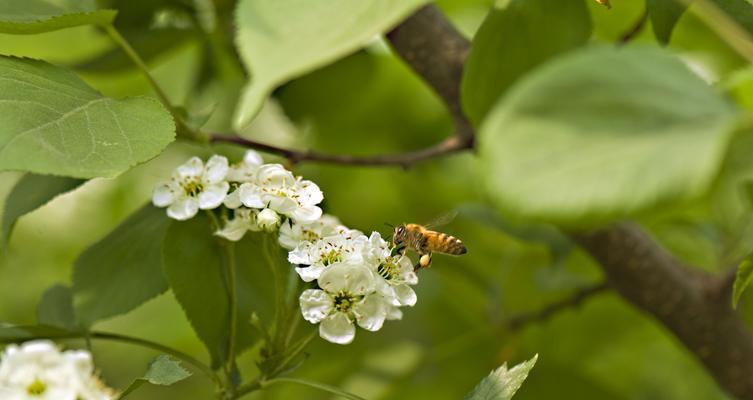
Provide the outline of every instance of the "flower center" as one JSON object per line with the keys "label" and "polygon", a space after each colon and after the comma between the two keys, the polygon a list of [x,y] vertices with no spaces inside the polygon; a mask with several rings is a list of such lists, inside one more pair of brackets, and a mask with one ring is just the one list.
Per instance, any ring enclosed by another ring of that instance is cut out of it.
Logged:
{"label": "flower center", "polygon": [[46,384],[37,378],[27,387],[27,393],[31,395],[39,395],[44,394],[47,388]]}
{"label": "flower center", "polygon": [[350,293],[346,291],[341,291],[334,295],[334,306],[337,311],[342,312],[348,312],[356,301],[357,301],[359,296],[355,296]]}
{"label": "flower center", "polygon": [[181,186],[184,190],[187,195],[193,197],[197,196],[201,192],[204,190],[203,185],[201,181],[197,178],[192,179],[181,182]]}
{"label": "flower center", "polygon": [[396,278],[400,275],[399,270],[397,264],[392,261],[388,259],[385,263],[380,264],[377,268],[377,273],[383,278],[388,281],[392,280]]}
{"label": "flower center", "polygon": [[327,266],[340,261],[341,259],[341,252],[335,249],[331,249],[326,253],[322,254],[322,265]]}

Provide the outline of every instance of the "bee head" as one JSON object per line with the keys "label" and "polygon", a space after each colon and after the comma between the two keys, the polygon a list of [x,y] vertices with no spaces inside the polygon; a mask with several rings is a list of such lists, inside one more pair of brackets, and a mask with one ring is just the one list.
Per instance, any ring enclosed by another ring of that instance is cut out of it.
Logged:
{"label": "bee head", "polygon": [[406,236],[406,230],[405,225],[400,225],[394,228],[393,237],[393,244],[395,245],[399,245],[405,242]]}

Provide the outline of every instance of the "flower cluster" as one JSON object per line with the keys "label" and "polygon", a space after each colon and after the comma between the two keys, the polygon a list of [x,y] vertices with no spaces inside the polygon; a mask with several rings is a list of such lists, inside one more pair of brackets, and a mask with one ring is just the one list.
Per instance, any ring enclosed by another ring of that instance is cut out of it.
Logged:
{"label": "flower cluster", "polygon": [[61,352],[52,342],[42,340],[23,343],[22,345],[9,345],[5,350],[0,359],[0,398],[7,400],[28,400],[32,399],[47,400],[110,400],[116,397],[112,390],[104,386],[95,375],[91,355],[87,351],[73,350]]}
{"label": "flower cluster", "polygon": [[196,156],[175,170],[170,180],[157,186],[154,191],[153,202],[156,206],[167,207],[168,216],[181,220],[190,219],[201,209],[213,209],[223,206],[230,212],[223,225],[215,234],[231,241],[238,241],[249,231],[277,232],[279,245],[288,250],[288,261],[296,266],[296,271],[302,280],[317,284],[301,294],[299,300],[303,317],[311,323],[319,323],[320,336],[333,343],[348,344],[355,338],[356,325],[370,331],[378,331],[386,320],[401,319],[401,306],[413,306],[416,302],[416,294],[410,286],[418,283],[410,260],[406,256],[395,254],[392,245],[375,232],[368,236],[359,231],[347,228],[331,215],[324,215],[318,205],[323,199],[323,194],[315,183],[295,176],[280,164],[264,164],[257,152],[249,151],[240,163],[231,166],[225,157],[214,155],[205,164]]}

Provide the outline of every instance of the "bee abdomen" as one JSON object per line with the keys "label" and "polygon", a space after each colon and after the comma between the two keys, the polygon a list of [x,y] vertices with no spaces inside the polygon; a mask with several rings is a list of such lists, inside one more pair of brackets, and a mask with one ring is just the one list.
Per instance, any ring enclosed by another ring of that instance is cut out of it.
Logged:
{"label": "bee abdomen", "polygon": [[438,239],[439,247],[435,250],[437,251],[452,255],[461,255],[467,253],[467,249],[460,239],[458,239],[453,236],[442,233],[440,233]]}

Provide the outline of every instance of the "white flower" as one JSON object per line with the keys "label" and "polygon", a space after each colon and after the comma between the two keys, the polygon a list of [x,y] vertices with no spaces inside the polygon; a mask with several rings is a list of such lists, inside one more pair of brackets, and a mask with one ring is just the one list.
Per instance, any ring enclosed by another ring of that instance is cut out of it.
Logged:
{"label": "white flower", "polygon": [[368,245],[364,249],[364,258],[372,269],[381,279],[377,279],[377,291],[391,301],[392,305],[397,306],[414,306],[418,298],[410,285],[414,285],[418,283],[418,279],[411,261],[407,256],[397,254],[391,255],[392,251],[391,246],[387,242],[383,240],[378,232],[372,232]]}
{"label": "white flower", "polygon": [[258,222],[258,211],[246,208],[240,208],[233,211],[234,215],[233,219],[227,221],[222,229],[215,232],[215,234],[231,241],[238,241],[249,231],[258,231],[262,230]]}
{"label": "white flower", "polygon": [[344,228],[336,217],[329,215],[323,215],[320,219],[308,224],[295,223],[290,219],[280,227],[279,244],[284,248],[291,250],[295,248],[302,242],[314,242],[323,237],[332,235],[336,233],[339,227]]}
{"label": "white flower", "polygon": [[306,265],[308,267],[297,267],[296,271],[304,281],[309,282],[319,278],[322,272],[329,266],[336,263],[345,262],[353,264],[361,264],[363,260],[363,249],[369,240],[360,231],[339,227],[336,234],[324,237],[314,242],[302,242],[294,249],[288,253],[288,261],[293,264]]}
{"label": "white flower", "polygon": [[333,265],[320,275],[319,282],[321,289],[307,289],[301,295],[299,300],[303,317],[308,321],[315,324],[320,322],[319,331],[321,337],[333,343],[346,344],[352,342],[355,336],[355,322],[364,329],[375,332],[381,328],[387,316],[388,306],[380,295],[374,292],[374,274],[364,266],[345,263],[338,263]]}
{"label": "white flower", "polygon": [[257,218],[257,222],[260,228],[268,232],[275,231],[278,227],[280,223],[281,219],[277,213],[271,209],[265,208],[258,213]]}
{"label": "white flower", "polygon": [[295,222],[302,223],[314,222],[322,216],[322,210],[317,206],[323,199],[323,194],[316,184],[310,181],[297,178],[280,164],[266,164],[259,167],[256,173],[255,181],[242,184],[238,189],[238,195],[242,204],[251,208],[269,208],[281,214],[292,218]]}
{"label": "white flower", "polygon": [[255,179],[256,173],[258,169],[263,163],[261,156],[256,152],[252,150],[248,150],[244,155],[244,159],[240,162],[231,166],[228,171],[226,179],[232,182],[253,182]]}
{"label": "white flower", "polygon": [[10,345],[6,348],[0,360],[0,398],[7,400],[107,400],[116,398],[113,391],[103,385],[94,374],[94,369],[91,356],[87,351],[69,351],[61,352],[51,341],[42,340],[27,342],[20,346]]}
{"label": "white flower", "polygon": [[168,207],[167,212],[169,217],[179,220],[186,220],[195,216],[199,209],[212,209],[220,206],[225,198],[229,188],[229,183],[224,180],[229,169],[227,158],[216,155],[211,157],[205,165],[198,157],[193,157],[175,170],[170,180],[155,187],[152,199],[153,204],[158,207]]}

